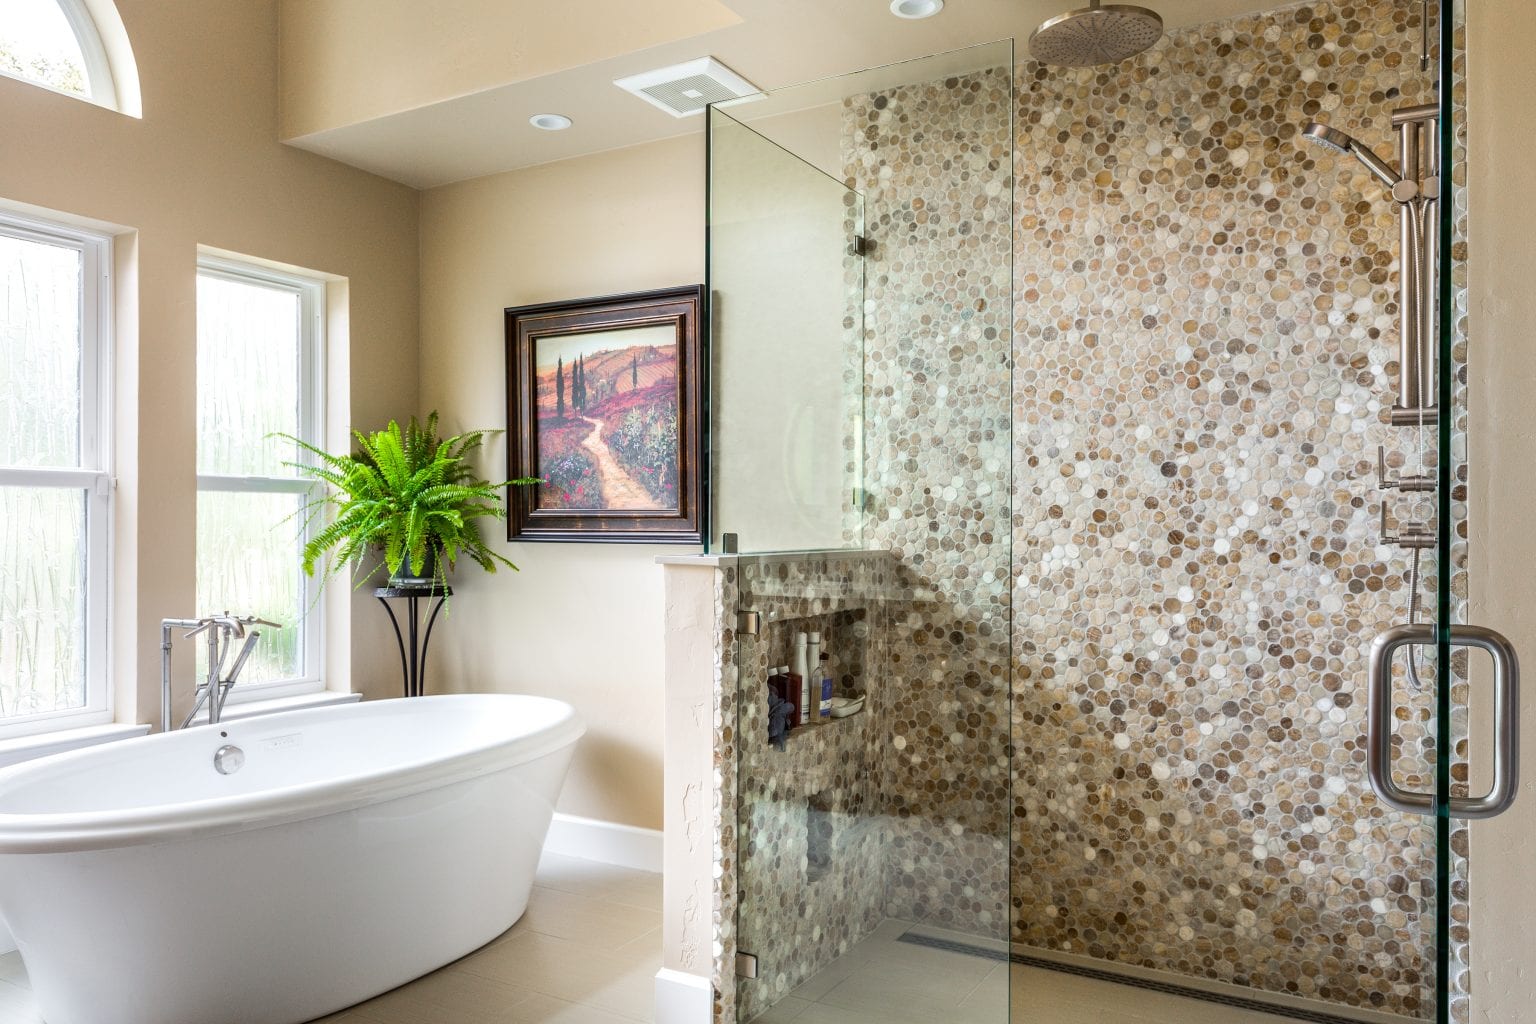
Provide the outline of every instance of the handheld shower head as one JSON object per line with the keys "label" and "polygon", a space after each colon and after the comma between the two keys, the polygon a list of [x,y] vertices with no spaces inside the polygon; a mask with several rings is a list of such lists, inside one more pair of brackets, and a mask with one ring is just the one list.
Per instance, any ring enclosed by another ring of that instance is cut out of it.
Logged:
{"label": "handheld shower head", "polygon": [[1310,141],[1321,145],[1340,153],[1348,153],[1356,141],[1353,137],[1342,131],[1321,122],[1314,121],[1309,123],[1303,131],[1303,135]]}
{"label": "handheld shower head", "polygon": [[1340,153],[1352,155],[1391,191],[1402,179],[1398,173],[1367,146],[1347,133],[1321,122],[1313,121],[1307,125],[1302,134],[1305,139]]}

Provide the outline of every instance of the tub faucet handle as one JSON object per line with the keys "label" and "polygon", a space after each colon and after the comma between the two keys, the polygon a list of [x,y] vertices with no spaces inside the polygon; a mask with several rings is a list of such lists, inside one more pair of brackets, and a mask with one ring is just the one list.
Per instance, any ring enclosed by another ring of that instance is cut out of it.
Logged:
{"label": "tub faucet handle", "polygon": [[247,636],[232,668],[222,684],[227,689],[233,687],[240,673],[254,649],[262,634],[259,630],[252,630]]}

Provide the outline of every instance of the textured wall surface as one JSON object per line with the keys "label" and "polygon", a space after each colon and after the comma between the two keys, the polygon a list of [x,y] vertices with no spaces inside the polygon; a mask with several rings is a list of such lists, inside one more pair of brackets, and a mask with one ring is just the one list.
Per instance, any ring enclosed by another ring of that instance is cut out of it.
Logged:
{"label": "textured wall surface", "polygon": [[879,687],[871,687],[866,673],[873,659],[882,661],[874,638],[889,634],[891,558],[880,552],[854,552],[842,555],[791,556],[763,561],[744,559],[737,572],[741,606],[763,614],[762,630],[738,646],[742,679],[761,687],[774,666],[792,664],[795,633],[817,631],[832,659],[836,695],[870,691],[874,704],[858,715],[795,728],[780,751],[769,744],[765,701],[742,699],[738,721],[738,888],[749,911],[739,922],[739,946],[759,957],[760,978],[740,983],[737,991],[744,1020],[766,1010],[873,930],[884,917],[881,865],[889,848],[889,830],[877,804],[878,764],[886,745]]}
{"label": "textured wall surface", "polygon": [[1010,389],[1011,267],[1010,68],[902,87],[845,102],[845,154],[850,184],[865,196],[866,231],[874,242],[864,273],[865,397],[865,484],[871,497],[864,542],[895,555],[903,608],[892,620],[888,664],[877,678],[890,695],[882,704],[881,806],[892,834],[885,870],[887,915],[1006,939],[1008,794]]}
{"label": "textured wall surface", "polygon": [[[1384,149],[1393,108],[1430,100],[1430,79],[1417,69],[1417,6],[1379,2],[1295,7],[1173,34],[1148,55],[1114,68],[1067,72],[1025,64],[1019,69],[1015,551],[1016,577],[1014,938],[1024,944],[1414,1016],[1426,1013],[1428,922],[1420,916],[1432,877],[1432,839],[1422,820],[1387,810],[1371,796],[1364,772],[1364,667],[1373,634],[1405,617],[1404,555],[1379,545],[1372,464],[1377,443],[1416,462],[1416,434],[1379,423],[1395,377],[1394,209],[1355,162],[1299,143],[1298,128],[1318,116]],[[1403,693],[1403,762],[1427,765],[1433,737],[1423,694]]]}
{"label": "textured wall surface", "polygon": [[[886,916],[882,867],[889,858],[890,828],[879,804],[879,760],[885,755],[888,690],[871,684],[872,674],[885,671],[892,617],[903,607],[893,580],[894,561],[884,552],[853,551],[742,558],[719,569],[720,661],[715,718],[715,753],[718,778],[715,921],[718,949],[715,970],[717,1020],[753,1019],[867,935]],[[869,704],[859,715],[793,729],[782,751],[769,744],[765,683],[774,667],[792,663],[795,633],[819,631],[834,674],[836,696],[869,693]],[[760,977],[751,981],[734,978],[734,954],[738,948],[759,958]],[[756,637],[735,636],[735,609],[759,611],[763,623]]]}

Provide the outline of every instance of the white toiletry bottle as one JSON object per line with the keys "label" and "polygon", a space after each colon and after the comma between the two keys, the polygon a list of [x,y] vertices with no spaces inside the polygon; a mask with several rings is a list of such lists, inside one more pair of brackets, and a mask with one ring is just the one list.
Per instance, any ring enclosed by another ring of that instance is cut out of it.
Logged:
{"label": "white toiletry bottle", "polygon": [[812,710],[816,705],[812,702],[812,687],[808,657],[808,638],[806,632],[796,632],[795,637],[795,646],[792,675],[797,677],[801,687],[800,720],[797,724],[806,725],[812,724],[816,719],[816,712]]}
{"label": "white toiletry bottle", "polygon": [[819,631],[812,631],[808,633],[807,646],[807,677],[811,699],[811,709],[808,714],[813,719],[818,717],[817,707],[819,703],[820,692],[819,657],[821,652],[822,636]]}

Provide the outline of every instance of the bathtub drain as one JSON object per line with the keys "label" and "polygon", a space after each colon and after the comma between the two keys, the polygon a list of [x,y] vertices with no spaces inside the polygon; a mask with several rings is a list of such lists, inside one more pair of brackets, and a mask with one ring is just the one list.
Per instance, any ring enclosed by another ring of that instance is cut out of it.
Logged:
{"label": "bathtub drain", "polygon": [[215,769],[221,774],[228,775],[240,770],[244,763],[245,757],[243,750],[237,746],[231,745],[223,745],[215,752],[213,760]]}

